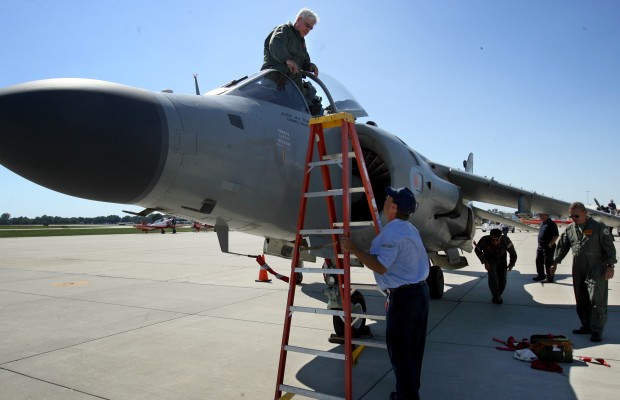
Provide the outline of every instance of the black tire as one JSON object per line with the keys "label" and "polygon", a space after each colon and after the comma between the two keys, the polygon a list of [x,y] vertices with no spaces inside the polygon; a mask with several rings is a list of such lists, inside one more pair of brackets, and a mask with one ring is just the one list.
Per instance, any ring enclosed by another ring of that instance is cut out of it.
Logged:
{"label": "black tire", "polygon": [[[359,291],[354,291],[351,296],[351,305],[352,313],[366,313],[366,305],[364,297]],[[333,321],[334,331],[337,336],[344,337],[345,332],[344,319],[338,316],[333,316]],[[352,337],[356,338],[357,337],[361,336],[361,334],[365,332],[365,325],[366,319],[362,318],[353,324],[352,331]]]}
{"label": "black tire", "polygon": [[444,292],[444,278],[442,270],[439,266],[434,265],[430,267],[429,275],[426,281],[429,288],[429,294],[431,299],[439,299],[443,296]]}
{"label": "black tire", "polygon": [[300,272],[298,272],[296,276],[296,284],[301,284],[303,280],[303,274]]}

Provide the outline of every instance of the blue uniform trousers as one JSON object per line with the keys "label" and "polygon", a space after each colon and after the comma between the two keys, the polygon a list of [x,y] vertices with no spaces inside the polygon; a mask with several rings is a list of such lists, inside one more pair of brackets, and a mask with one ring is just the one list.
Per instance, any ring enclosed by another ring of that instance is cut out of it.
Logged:
{"label": "blue uniform trousers", "polygon": [[425,343],[429,308],[429,290],[427,284],[423,283],[409,286],[393,291],[388,296],[386,324],[386,340],[389,357],[396,377],[396,390],[398,394],[398,399],[419,399],[420,380]]}

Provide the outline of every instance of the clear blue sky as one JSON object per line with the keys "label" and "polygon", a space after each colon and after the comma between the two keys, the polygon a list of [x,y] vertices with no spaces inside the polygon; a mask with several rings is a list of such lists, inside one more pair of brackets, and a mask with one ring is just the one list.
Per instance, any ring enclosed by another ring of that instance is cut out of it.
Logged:
{"label": "clear blue sky", "polygon": [[[155,91],[170,88],[177,92],[194,93],[192,73],[198,73],[203,92],[260,69],[264,39],[273,26],[293,19],[300,7],[314,8],[321,20],[307,38],[310,55],[319,68],[346,85],[380,126],[396,134],[416,150],[438,163],[459,167],[469,152],[475,152],[474,173],[568,201],[620,200],[618,172],[620,164],[620,1],[614,0],[466,0],[249,1],[119,0],[96,1],[68,0],[7,0],[0,2],[0,87],[38,79],[72,77],[102,79]],[[121,210],[140,208],[76,199],[41,188],[0,166],[0,213],[8,212],[14,217],[124,215]]]}

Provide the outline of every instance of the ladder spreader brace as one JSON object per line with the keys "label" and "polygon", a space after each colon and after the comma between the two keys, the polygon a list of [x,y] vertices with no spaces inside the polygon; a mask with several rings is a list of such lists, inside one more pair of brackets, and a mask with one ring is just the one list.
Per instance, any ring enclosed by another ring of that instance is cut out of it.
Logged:
{"label": "ladder spreader brace", "polygon": [[[288,351],[344,360],[345,400],[352,400],[352,367],[353,363],[352,350],[350,252],[342,252],[339,240],[339,234],[349,238],[351,225],[374,225],[376,234],[380,229],[379,214],[354,123],[354,117],[348,113],[338,113],[325,116],[311,118],[309,122],[310,128],[302,190],[294,248],[292,258],[288,297],[283,330],[275,395],[275,399],[287,399],[296,394],[319,399],[340,399],[342,398],[284,384],[286,360]],[[337,275],[343,311],[328,310],[294,306],[295,291],[297,279],[297,273],[310,271],[320,273],[325,272],[320,268],[298,268],[300,259],[300,249],[303,244],[303,235],[318,234],[331,235],[332,245],[337,269],[329,269],[329,273]],[[307,312],[319,314],[344,315],[344,349],[342,354],[289,345],[293,312]],[[327,213],[330,225],[327,229],[305,229],[306,209],[308,198],[322,197],[326,199]],[[367,203],[372,215],[372,221],[352,224],[351,217],[350,192],[366,192]],[[342,152],[338,154],[327,154],[324,129],[340,127]],[[311,172],[318,166],[322,173],[324,192],[308,192]],[[364,188],[350,188],[350,164],[347,158],[355,158]],[[334,164],[341,164],[342,189],[333,189],[329,166]],[[342,196],[342,221],[337,221],[337,217],[334,196]],[[318,151],[318,161],[313,161],[315,146]],[[282,397],[282,391],[287,393]]]}

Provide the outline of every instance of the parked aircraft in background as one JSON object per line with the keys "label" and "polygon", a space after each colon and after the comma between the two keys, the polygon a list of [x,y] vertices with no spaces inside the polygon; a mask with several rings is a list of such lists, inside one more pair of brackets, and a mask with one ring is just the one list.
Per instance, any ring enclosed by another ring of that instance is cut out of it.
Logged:
{"label": "parked aircraft in background", "polygon": [[[523,217],[519,219],[523,224],[530,225],[536,227],[541,226],[539,225],[543,222],[540,218],[536,217],[529,218]],[[559,227],[571,224],[573,221],[569,219],[557,218],[551,218],[558,226]]]}
{"label": "parked aircraft in background", "polygon": [[[84,79],[53,79],[25,83],[0,89],[0,162],[9,169],[32,181],[65,194],[101,201],[139,205],[145,208],[144,213],[159,211],[214,225],[222,251],[229,252],[229,230],[235,230],[265,237],[264,253],[290,258],[295,234],[306,160],[310,113],[301,91],[288,77],[274,70],[265,70],[251,76],[238,79],[203,95],[195,95],[153,92],[108,82]],[[540,210],[567,217],[569,203],[473,174],[473,157],[464,162],[465,171],[433,162],[406,145],[400,138],[371,122],[355,124],[377,205],[383,205],[386,186],[408,186],[414,193],[419,206],[409,220],[419,229],[432,265],[428,281],[433,298],[443,295],[442,268],[462,268],[468,264],[461,251],[472,252],[476,216],[489,219],[472,201],[516,208],[518,216],[529,216]],[[321,80],[308,76],[317,86],[325,113],[348,112],[357,118],[367,115],[359,103],[339,84],[322,71]],[[314,251],[301,253],[304,260],[333,256],[329,237],[312,233],[306,239]],[[325,202],[308,203],[305,229],[327,228]],[[371,213],[363,193],[352,193],[351,212],[353,221],[369,221]],[[362,248],[368,248],[374,235],[373,227],[354,227],[351,238]],[[326,129],[326,147],[330,153],[340,153],[340,128]],[[620,226],[620,218],[593,210],[591,214],[612,226]],[[323,191],[321,176],[310,179],[310,191]],[[360,172],[353,163],[351,180],[359,187]],[[333,187],[341,187],[341,177],[332,174]],[[114,152],[114,168],[110,168],[109,156]],[[337,202],[337,216],[342,215],[341,202]],[[330,165],[331,171],[339,171],[338,165]]]}
{"label": "parked aircraft in background", "polygon": [[201,230],[205,232],[211,231],[215,231],[215,227],[212,225],[207,224],[194,221],[191,227],[193,232],[197,233],[201,231]]}
{"label": "parked aircraft in background", "polygon": [[[161,230],[161,233],[164,234],[166,229],[171,229],[174,235],[177,231],[176,232],[177,223],[176,218],[172,217],[167,217],[158,220],[152,223],[147,223],[146,219],[140,224],[133,225],[134,228],[141,230],[147,233],[154,230]],[[188,225],[182,225],[185,226],[190,226]]]}

